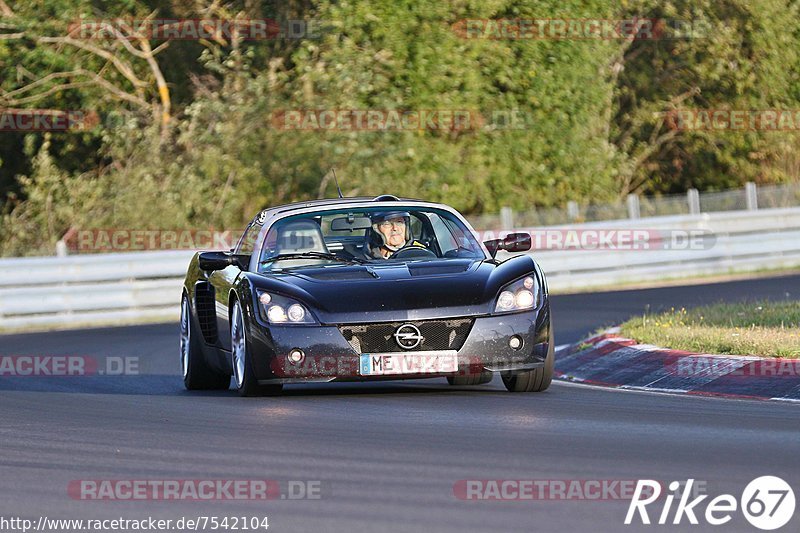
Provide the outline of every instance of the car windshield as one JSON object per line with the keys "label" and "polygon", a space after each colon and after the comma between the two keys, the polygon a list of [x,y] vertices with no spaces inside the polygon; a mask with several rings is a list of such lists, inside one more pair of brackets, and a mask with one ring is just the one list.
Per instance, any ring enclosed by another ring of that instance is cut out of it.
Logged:
{"label": "car windshield", "polygon": [[482,260],[486,258],[480,244],[460,218],[445,210],[430,208],[393,206],[328,210],[287,217],[278,221],[270,227],[259,256],[261,271],[276,271],[317,266],[372,264],[402,261],[443,261],[462,258]]}

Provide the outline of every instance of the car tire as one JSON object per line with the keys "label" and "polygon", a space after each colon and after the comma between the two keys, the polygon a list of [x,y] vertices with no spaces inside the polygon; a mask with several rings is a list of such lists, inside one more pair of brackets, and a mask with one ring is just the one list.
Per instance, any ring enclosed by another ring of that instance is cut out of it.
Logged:
{"label": "car tire", "polygon": [[180,339],[181,367],[184,384],[187,390],[227,390],[230,386],[230,376],[218,373],[209,367],[203,355],[201,345],[200,332],[196,329],[190,307],[188,296],[184,293],[181,304]]}
{"label": "car tire", "polygon": [[471,386],[485,384],[491,382],[493,378],[493,373],[489,371],[479,373],[462,375],[452,376],[447,376],[448,383],[452,386]]}
{"label": "car tire", "polygon": [[503,383],[509,392],[541,392],[546,390],[551,384],[554,368],[554,339],[552,325],[551,323],[550,330],[548,352],[546,357],[544,367],[531,370],[506,374],[502,375]]}
{"label": "car tire", "polygon": [[240,302],[235,300],[231,316],[231,360],[235,387],[240,395],[246,397],[272,396],[282,393],[282,385],[259,385],[252,366],[251,353],[249,347],[242,309]]}

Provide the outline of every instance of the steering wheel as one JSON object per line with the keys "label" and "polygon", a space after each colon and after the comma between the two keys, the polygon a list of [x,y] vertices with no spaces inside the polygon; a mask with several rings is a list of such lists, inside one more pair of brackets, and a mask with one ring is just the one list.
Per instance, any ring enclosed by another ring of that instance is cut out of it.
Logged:
{"label": "steering wheel", "polygon": [[401,259],[424,258],[434,258],[438,257],[434,252],[427,248],[411,245],[402,248],[390,256],[389,259]]}

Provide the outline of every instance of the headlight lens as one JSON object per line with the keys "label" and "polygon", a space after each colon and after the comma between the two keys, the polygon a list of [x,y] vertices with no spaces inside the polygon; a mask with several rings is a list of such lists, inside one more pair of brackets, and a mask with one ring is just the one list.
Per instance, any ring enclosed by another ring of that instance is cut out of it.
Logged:
{"label": "headlight lens", "polygon": [[494,310],[495,313],[500,313],[526,310],[535,308],[538,304],[539,296],[540,292],[538,283],[535,277],[531,275],[510,284],[503,288],[498,296]]}
{"label": "headlight lens", "polygon": [[276,294],[258,291],[258,299],[269,323],[274,324],[315,324],[316,321],[308,309],[301,303],[291,298]]}
{"label": "headlight lens", "polygon": [[525,289],[519,290],[516,295],[515,302],[517,308],[523,309],[528,308],[533,306],[534,300],[533,294],[531,291]]}
{"label": "headlight lens", "polygon": [[288,308],[287,315],[291,322],[303,322],[306,314],[305,310],[302,305],[298,304],[293,304]]}
{"label": "headlight lens", "polygon": [[497,303],[496,310],[503,311],[508,311],[514,308],[515,302],[515,296],[512,292],[508,291],[502,291],[499,296]]}
{"label": "headlight lens", "polygon": [[277,305],[273,305],[268,308],[267,315],[269,321],[273,323],[282,323],[287,321],[287,317],[285,311],[281,306]]}

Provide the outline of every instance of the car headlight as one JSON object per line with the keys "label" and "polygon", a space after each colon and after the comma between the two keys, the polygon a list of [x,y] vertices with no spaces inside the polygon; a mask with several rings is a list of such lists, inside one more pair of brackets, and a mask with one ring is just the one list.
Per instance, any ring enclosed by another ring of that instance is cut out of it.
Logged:
{"label": "car headlight", "polygon": [[539,302],[540,290],[538,282],[534,275],[529,275],[506,286],[501,290],[497,298],[494,309],[494,313],[501,313],[521,311],[535,308]]}
{"label": "car headlight", "polygon": [[315,324],[316,321],[308,309],[301,303],[291,298],[276,294],[263,291],[257,291],[260,305],[269,323],[274,324]]}

